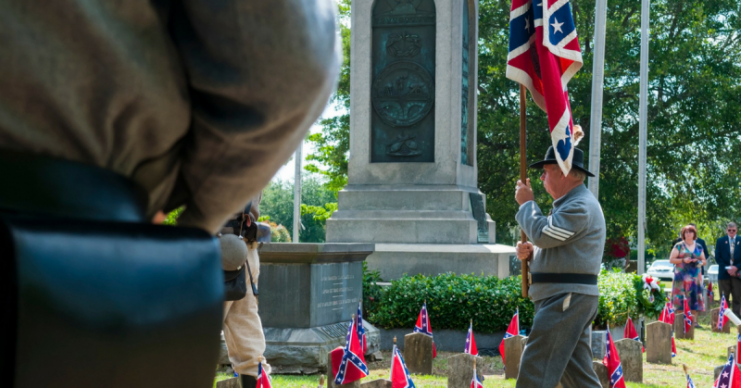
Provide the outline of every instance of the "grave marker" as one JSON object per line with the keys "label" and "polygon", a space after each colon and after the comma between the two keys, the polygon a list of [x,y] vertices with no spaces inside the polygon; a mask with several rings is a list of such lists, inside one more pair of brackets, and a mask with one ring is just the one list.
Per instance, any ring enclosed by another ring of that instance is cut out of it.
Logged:
{"label": "grave marker", "polygon": [[715,308],[711,310],[711,331],[713,332],[717,332],[730,333],[730,328],[731,324],[729,323],[725,323],[727,324],[723,327],[722,331],[717,329],[719,310],[719,308]]}
{"label": "grave marker", "polygon": [[336,385],[334,382],[335,378],[333,371],[332,364],[332,356],[331,351],[327,356],[327,388],[361,388],[361,380],[357,380],[351,383],[347,384]]}
{"label": "grave marker", "polygon": [[238,376],[233,378],[230,378],[225,380],[219,381],[216,384],[216,388],[241,388],[240,385]]}
{"label": "grave marker", "polygon": [[621,362],[625,381],[643,383],[643,367],[642,346],[640,342],[632,339],[622,339],[614,342]]}
{"label": "grave marker", "polygon": [[405,345],[404,350],[404,358],[407,368],[410,373],[432,375],[432,362],[433,356],[432,341],[432,337],[421,333],[412,333],[405,335],[404,340]]}
{"label": "grave marker", "polygon": [[391,380],[387,379],[378,379],[367,382],[361,384],[361,388],[391,388],[392,384]]}
{"label": "grave marker", "polygon": [[673,327],[676,340],[677,339],[685,339],[694,340],[694,322],[690,329],[686,334],[684,331],[684,325],[685,313],[676,313],[675,319]]}
{"label": "grave marker", "polygon": [[593,361],[593,369],[597,375],[599,379],[602,388],[610,388],[607,367],[600,361]]}
{"label": "grave marker", "polygon": [[521,358],[524,351],[526,340],[528,338],[519,335],[504,339],[505,345],[505,379],[516,379],[519,373]]}
{"label": "grave marker", "polygon": [[[473,375],[473,364],[475,358],[480,366],[484,360],[480,357],[476,357],[470,354],[458,354],[448,359],[449,370],[447,380],[447,388],[470,388]],[[484,379],[481,368],[477,368],[477,374],[482,383]]]}
{"label": "grave marker", "polygon": [[647,337],[646,346],[646,360],[651,363],[670,364],[672,363],[671,351],[671,333],[672,327],[667,323],[655,321],[646,326]]}

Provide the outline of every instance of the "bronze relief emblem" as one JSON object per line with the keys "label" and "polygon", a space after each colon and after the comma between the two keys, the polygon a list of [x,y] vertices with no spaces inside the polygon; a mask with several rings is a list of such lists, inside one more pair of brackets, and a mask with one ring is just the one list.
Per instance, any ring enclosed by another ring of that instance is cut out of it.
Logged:
{"label": "bronze relief emblem", "polygon": [[397,62],[388,66],[377,76],[373,85],[372,103],[375,111],[383,122],[392,127],[407,127],[415,124],[422,120],[431,110],[434,103],[434,82],[432,76],[421,66],[412,62]]}

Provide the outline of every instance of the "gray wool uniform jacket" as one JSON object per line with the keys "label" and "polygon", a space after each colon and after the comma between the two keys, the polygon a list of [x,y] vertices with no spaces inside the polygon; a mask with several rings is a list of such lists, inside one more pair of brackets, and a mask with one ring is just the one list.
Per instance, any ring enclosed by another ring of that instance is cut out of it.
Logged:
{"label": "gray wool uniform jacket", "polygon": [[133,180],[149,193],[149,215],[166,206],[187,205],[177,224],[200,227],[214,234],[231,215],[243,208],[249,198],[257,194],[291,155],[308,130],[322,112],[335,85],[341,58],[340,42],[336,30],[336,3],[332,0],[12,0],[0,2],[0,150],[13,150],[85,163],[111,170]]}
{"label": "gray wool uniform jacket", "polygon": [[[521,205],[516,217],[517,221],[535,247],[533,258],[530,264],[530,273],[570,273],[599,275],[605,241],[606,229],[604,217],[600,204],[590,191],[582,183],[564,196],[553,202],[552,215],[545,216],[534,201],[529,201]],[[535,283],[530,286],[529,294],[534,301],[544,299],[561,293],[575,293],[598,296],[599,294],[597,285],[553,283]]]}

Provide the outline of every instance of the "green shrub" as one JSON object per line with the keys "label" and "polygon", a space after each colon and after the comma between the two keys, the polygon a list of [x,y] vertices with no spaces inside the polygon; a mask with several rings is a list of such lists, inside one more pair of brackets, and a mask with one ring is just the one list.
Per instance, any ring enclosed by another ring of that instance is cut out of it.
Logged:
{"label": "green shrub", "polygon": [[[533,302],[521,297],[521,281],[519,276],[502,279],[491,276],[459,275],[448,273],[432,277],[421,275],[407,276],[391,282],[391,286],[383,288],[376,284],[380,279],[378,271],[368,271],[364,263],[363,290],[364,317],[373,324],[382,328],[413,328],[422,305],[426,301],[433,330],[440,329],[467,330],[470,319],[473,319],[475,332],[486,333],[500,332],[506,329],[516,309],[520,310],[520,324],[522,328],[531,327],[534,313]],[[640,315],[657,318],[667,300],[662,291],[653,290],[654,301],[650,303],[648,290],[644,290],[640,275],[603,271],[599,277],[600,300],[595,325],[603,328],[608,321],[612,327],[624,324],[629,313],[634,320]]]}
{"label": "green shrub", "polygon": [[382,299],[384,291],[382,287],[377,284],[381,280],[379,271],[369,271],[367,268],[367,263],[365,260],[363,263],[363,316],[367,321],[371,314],[376,313],[380,305],[379,301]]}
{"label": "green shrub", "polygon": [[652,318],[658,317],[661,312],[666,301],[666,297],[661,290],[653,290],[654,302],[650,301],[649,290],[644,290],[641,276],[633,273],[612,272],[604,271],[599,276],[598,286],[600,294],[598,314],[594,324],[603,329],[608,322],[612,326],[624,325],[627,320],[628,314],[635,320],[641,315]]}
{"label": "green shrub", "polygon": [[469,320],[473,318],[474,330],[480,333],[492,333],[506,330],[515,311],[519,306],[521,326],[528,327],[532,325],[533,305],[529,299],[522,298],[521,294],[520,277],[501,279],[491,276],[459,275],[447,273],[438,276],[430,277],[419,275],[412,277],[407,276],[391,282],[391,286],[381,292],[377,301],[366,301],[365,309],[370,312],[368,320],[375,325],[384,328],[413,328],[422,305],[426,301],[433,331],[441,329],[466,330],[469,325]]}

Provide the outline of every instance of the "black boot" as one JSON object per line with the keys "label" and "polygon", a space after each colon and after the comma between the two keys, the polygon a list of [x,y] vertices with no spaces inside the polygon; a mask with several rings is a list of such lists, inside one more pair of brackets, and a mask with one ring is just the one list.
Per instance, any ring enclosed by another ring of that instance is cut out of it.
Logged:
{"label": "black boot", "polygon": [[239,375],[239,380],[241,388],[256,388],[257,383],[256,378],[256,377],[248,375]]}

